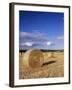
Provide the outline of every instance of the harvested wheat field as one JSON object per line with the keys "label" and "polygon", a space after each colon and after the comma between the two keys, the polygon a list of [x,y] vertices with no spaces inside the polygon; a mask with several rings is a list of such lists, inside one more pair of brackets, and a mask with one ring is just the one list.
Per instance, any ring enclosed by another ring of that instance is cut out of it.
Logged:
{"label": "harvested wheat field", "polygon": [[45,51],[47,52],[41,51],[34,51],[30,50],[30,51],[20,53],[19,58],[19,79],[28,79],[39,78],[43,78],[58,77],[63,77],[64,75],[64,52],[62,51],[63,52],[59,51],[55,51],[53,52],[51,51],[52,52]]}

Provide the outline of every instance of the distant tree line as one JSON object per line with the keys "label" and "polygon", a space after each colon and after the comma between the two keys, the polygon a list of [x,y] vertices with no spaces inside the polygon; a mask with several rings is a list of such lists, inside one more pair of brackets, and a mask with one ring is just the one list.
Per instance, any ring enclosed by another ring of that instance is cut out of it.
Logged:
{"label": "distant tree line", "polygon": [[[48,50],[40,49],[41,51],[46,52],[64,52],[64,49],[58,50]],[[19,52],[22,52],[20,53],[25,52],[28,50],[19,50]]]}

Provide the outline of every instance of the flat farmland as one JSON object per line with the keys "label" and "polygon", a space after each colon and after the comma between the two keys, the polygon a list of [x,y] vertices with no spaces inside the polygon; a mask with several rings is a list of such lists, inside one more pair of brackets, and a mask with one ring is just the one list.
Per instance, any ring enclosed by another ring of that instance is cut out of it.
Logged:
{"label": "flat farmland", "polygon": [[48,78],[59,77],[63,77],[64,75],[64,52],[62,51],[63,52],[58,51],[50,52],[44,52],[42,51],[44,58],[44,60],[42,66],[38,68],[28,68],[24,66],[23,61],[23,57],[25,53],[26,52],[19,53],[19,79],[26,79],[41,78]]}

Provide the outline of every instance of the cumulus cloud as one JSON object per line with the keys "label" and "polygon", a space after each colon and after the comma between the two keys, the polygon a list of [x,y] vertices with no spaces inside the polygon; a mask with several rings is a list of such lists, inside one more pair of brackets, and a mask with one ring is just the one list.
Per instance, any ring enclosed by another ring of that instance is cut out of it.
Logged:
{"label": "cumulus cloud", "polygon": [[64,36],[60,36],[56,39],[63,40],[64,38]]}

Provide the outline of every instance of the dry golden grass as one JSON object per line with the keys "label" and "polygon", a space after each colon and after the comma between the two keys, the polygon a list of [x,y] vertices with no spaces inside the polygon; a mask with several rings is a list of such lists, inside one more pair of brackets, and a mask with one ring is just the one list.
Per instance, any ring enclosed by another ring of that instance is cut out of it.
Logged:
{"label": "dry golden grass", "polygon": [[19,64],[19,79],[26,79],[39,78],[44,78],[57,77],[63,77],[64,75],[64,53],[62,52],[53,52],[53,55],[52,53],[51,55],[52,52],[43,52],[44,57],[44,61],[42,62],[44,62],[42,66],[42,67],[37,68],[33,69],[31,68],[27,68],[23,65],[22,58],[24,54],[24,53],[21,54],[20,52],[19,59],[20,57]]}

